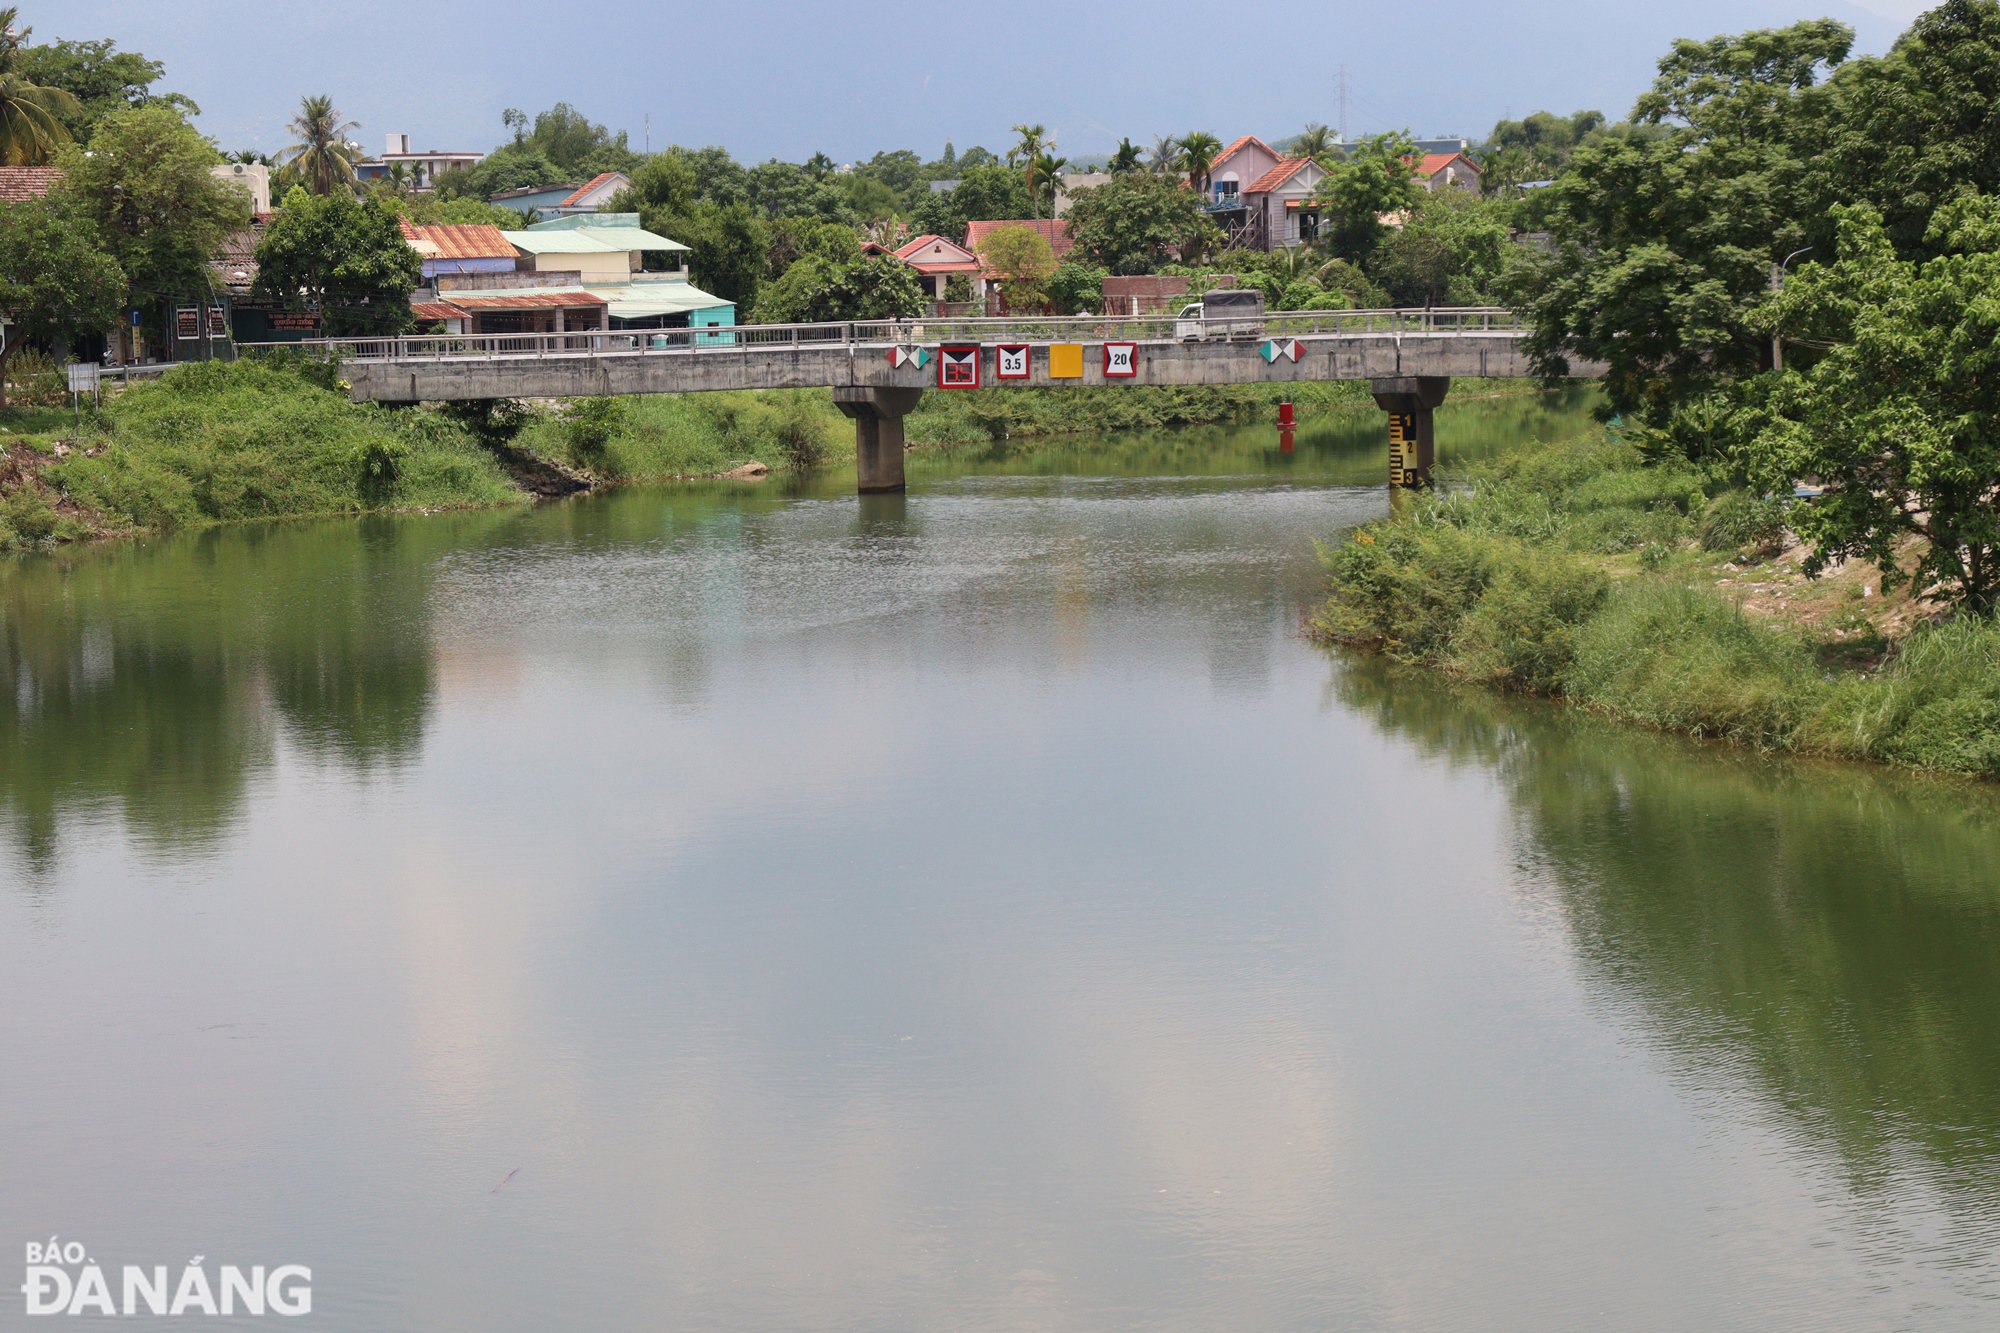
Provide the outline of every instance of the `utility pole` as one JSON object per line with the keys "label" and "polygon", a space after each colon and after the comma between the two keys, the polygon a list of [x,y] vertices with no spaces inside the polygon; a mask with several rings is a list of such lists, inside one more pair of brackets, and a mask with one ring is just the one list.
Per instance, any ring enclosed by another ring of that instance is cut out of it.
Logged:
{"label": "utility pole", "polygon": [[1348,80],[1347,65],[1340,64],[1337,73],[1339,114],[1337,130],[1340,142],[1344,145],[1348,140]]}
{"label": "utility pole", "polygon": [[650,112],[644,114],[644,137],[645,153],[650,157]]}

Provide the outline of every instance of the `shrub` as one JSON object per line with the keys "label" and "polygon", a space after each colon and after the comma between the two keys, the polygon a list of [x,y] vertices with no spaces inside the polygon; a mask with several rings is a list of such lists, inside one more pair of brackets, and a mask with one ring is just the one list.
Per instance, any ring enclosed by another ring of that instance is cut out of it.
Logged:
{"label": "shrub", "polygon": [[1805,730],[1809,744],[1832,752],[2000,780],[2000,625],[1964,618],[1915,631],[1876,678],[1849,677],[1834,687]]}
{"label": "shrub", "polygon": [[9,358],[6,365],[8,406],[15,408],[66,406],[69,402],[66,370],[50,356],[33,348],[24,348]]}
{"label": "shrub", "polygon": [[1547,693],[1560,692],[1575,655],[1575,638],[1580,626],[1596,613],[1609,595],[1609,577],[1564,555],[1540,556],[1526,548],[1515,548],[1499,566],[1484,593],[1458,629],[1453,644],[1454,666],[1462,675],[1509,687]]}
{"label": "shrub", "polygon": [[1731,489],[1709,500],[1698,521],[1697,534],[1702,549],[1713,552],[1751,550],[1760,557],[1775,554],[1781,544],[1786,525],[1784,506],[1772,499],[1759,497],[1746,490]]}
{"label": "shrub", "polygon": [[609,397],[589,397],[575,400],[568,405],[563,417],[563,432],[571,449],[578,455],[587,458],[601,458],[610,441],[622,432],[624,425],[624,406],[620,399]]}

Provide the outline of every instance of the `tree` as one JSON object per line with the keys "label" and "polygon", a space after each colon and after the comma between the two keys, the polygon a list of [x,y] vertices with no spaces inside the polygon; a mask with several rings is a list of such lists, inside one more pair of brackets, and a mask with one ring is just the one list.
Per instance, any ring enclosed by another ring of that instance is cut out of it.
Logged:
{"label": "tree", "polygon": [[759,292],[752,317],[757,323],[787,323],[909,318],[921,312],[926,297],[915,273],[899,261],[881,256],[863,256],[852,229],[836,224],[818,224],[805,229],[789,229],[789,238],[798,248],[798,257]]}
{"label": "tree", "polygon": [[699,154],[709,151],[671,148],[646,160],[633,175],[633,187],[612,198],[609,211],[639,213],[643,227],[692,247],[691,272],[696,284],[745,308],[752,303],[763,275],[768,238],[766,224],[741,198],[722,204],[704,196]]}
{"label": "tree", "polygon": [[258,295],[284,302],[289,309],[320,312],[327,336],[398,333],[407,329],[411,320],[409,296],[421,279],[421,260],[404,239],[397,215],[377,199],[360,200],[345,192],[315,197],[296,187],[286,197],[276,218],[266,227],[256,250]]}
{"label": "tree", "polygon": [[1803,246],[1816,215],[1812,174],[1823,147],[1821,75],[1846,60],[1853,33],[1828,19],[1701,42],[1677,42],[1634,111],[1640,123],[1669,127],[1663,138],[1610,138],[1575,153],[1569,172],[1549,188],[1554,254],[1531,271],[1520,301],[1533,324],[1529,353],[1544,374],[1562,374],[1572,354],[1604,361],[1609,406],[1657,425],[1723,380],[1762,369],[1768,343],[1749,320],[1781,260]]}
{"label": "tree", "polygon": [[1033,217],[1040,219],[1040,197],[1036,187],[1038,160],[1044,153],[1052,153],[1057,146],[1053,140],[1048,138],[1045,126],[1038,124],[1016,124],[1011,128],[1018,137],[1017,142],[1008,155],[1009,163],[1025,163],[1025,181]]}
{"label": "tree", "polygon": [[1175,178],[1136,173],[1115,175],[1102,185],[1077,191],[1065,212],[1080,251],[1095,264],[1119,275],[1152,274],[1171,261],[1193,262],[1221,236],[1202,209],[1200,195],[1182,187]]}
{"label": "tree", "polygon": [[1177,140],[1171,136],[1155,136],[1148,157],[1148,168],[1152,173],[1162,175],[1171,174],[1179,170],[1180,146]]}
{"label": "tree", "polygon": [[1042,205],[1046,205],[1053,217],[1056,198],[1061,181],[1061,173],[1069,164],[1068,159],[1043,152],[1033,164],[1036,180],[1034,188],[1038,193],[1035,210],[1037,218]]}
{"label": "tree", "polygon": [[630,150],[626,131],[613,132],[592,121],[567,102],[561,102],[535,116],[532,130],[519,146],[546,158],[557,167],[558,179],[586,180],[607,171],[630,171],[638,165],[638,155]]}
{"label": "tree", "polygon": [[1419,193],[1405,224],[1384,236],[1375,251],[1372,273],[1397,306],[1473,305],[1493,300],[1509,250],[1509,230],[1502,216],[1502,206],[1456,189]]}
{"label": "tree", "polygon": [[1962,196],[1939,211],[1926,238],[1935,257],[1913,260],[1899,256],[1880,212],[1865,203],[1834,208],[1837,238],[1834,262],[1804,266],[1758,311],[1758,323],[1804,345],[1829,348],[1801,372],[1764,376],[1765,401],[1746,410],[1760,425],[1743,454],[1754,480],[1782,494],[1799,478],[1817,478],[1825,493],[1794,511],[1793,526],[1812,548],[1806,567],[1810,574],[1843,557],[1867,557],[1882,569],[1886,582],[1904,578],[1895,561],[1904,538],[1921,537],[1924,547],[1910,582],[1917,592],[1934,583],[1967,608],[1989,616],[2000,608],[2000,304],[2000,196]]}
{"label": "tree", "polygon": [[1190,187],[1205,194],[1208,187],[1210,167],[1223,146],[1214,135],[1199,131],[1181,135],[1178,141],[1180,169],[1185,173]]}
{"label": "tree", "polygon": [[0,346],[0,409],[6,406],[5,383],[8,362],[25,342],[58,342],[108,328],[118,320],[126,277],[99,242],[89,221],[59,199],[0,204],[0,309],[18,333]]}
{"label": "tree", "polygon": [[1066,315],[1098,313],[1103,303],[1103,281],[1108,276],[1105,270],[1065,259],[1057,268],[1047,284],[1048,299],[1057,312]]}
{"label": "tree", "polygon": [[957,187],[947,192],[928,191],[912,212],[912,224],[921,231],[959,240],[965,235],[969,221],[1027,219],[1034,212],[1021,174],[998,164],[967,167]]}
{"label": "tree", "polygon": [[149,325],[158,302],[210,291],[207,265],[229,234],[250,225],[249,201],[243,191],[209,173],[220,157],[205,139],[168,107],[154,106],[114,112],[97,126],[88,149],[73,145],[59,161],[65,175],[57,191],[94,221],[131,286],[134,303],[147,308]]}
{"label": "tree", "polygon": [[558,168],[543,155],[529,148],[505,145],[472,168],[457,168],[440,174],[434,182],[434,192],[442,197],[487,200],[496,194],[519,189],[532,189],[561,183],[563,178]]}
{"label": "tree", "polygon": [[347,138],[348,131],[360,128],[357,121],[344,121],[328,95],[314,95],[303,98],[300,109],[286,128],[297,140],[281,155],[311,191],[325,196],[340,187],[356,187],[355,153]]}
{"label": "tree", "polygon": [[[1991,0],[1947,0],[1919,18],[1883,59],[1853,61],[1841,67],[1830,82],[1832,104],[1814,167],[1818,183],[1815,213],[1837,202],[1868,200],[1882,211],[1889,235],[1904,256],[1923,254],[1933,210],[1959,191],[2000,192],[2000,17],[2000,7]],[[1831,227],[1822,221],[1805,239],[1822,247],[1832,242]]]}
{"label": "tree", "polygon": [[1415,145],[1403,134],[1385,134],[1368,137],[1353,147],[1345,158],[1333,164],[1315,194],[1323,210],[1322,234],[1334,254],[1367,267],[1386,230],[1382,219],[1412,210],[1422,189],[1416,184],[1412,162]]}
{"label": "tree", "polygon": [[1108,170],[1113,174],[1135,173],[1141,169],[1142,151],[1127,137],[1123,137],[1108,164]]}
{"label": "tree", "polygon": [[978,253],[984,269],[998,281],[1006,308],[1013,313],[1033,313],[1045,309],[1048,303],[1047,285],[1058,266],[1049,242],[1038,229],[1024,225],[995,227],[979,242]]}
{"label": "tree", "polygon": [[[60,116],[72,139],[86,143],[95,124],[114,111],[152,105],[165,106],[187,116],[199,115],[199,107],[180,93],[154,94],[150,86],[164,76],[164,65],[134,52],[118,51],[115,42],[107,40],[59,41],[48,45],[18,47],[17,72],[30,83],[67,92],[78,104],[75,111]],[[8,16],[0,12],[0,33],[8,27]],[[24,44],[28,31],[23,30],[16,39]]]}
{"label": "tree", "polygon": [[1295,156],[1310,158],[1324,165],[1333,158],[1336,140],[1333,131],[1323,123],[1309,122],[1301,134],[1292,141],[1291,150]]}
{"label": "tree", "polygon": [[65,121],[82,113],[81,103],[67,91],[34,82],[22,69],[22,47],[32,30],[16,28],[17,8],[0,8],[0,165],[44,164],[72,137]]}
{"label": "tree", "polygon": [[523,146],[529,119],[519,108],[509,107],[502,110],[502,123],[513,135],[512,144],[517,147]]}

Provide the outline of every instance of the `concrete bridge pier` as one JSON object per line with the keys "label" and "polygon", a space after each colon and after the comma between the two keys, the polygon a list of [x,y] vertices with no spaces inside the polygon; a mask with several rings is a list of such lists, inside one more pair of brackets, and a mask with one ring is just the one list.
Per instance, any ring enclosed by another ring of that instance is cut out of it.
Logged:
{"label": "concrete bridge pier", "polygon": [[857,449],[857,490],[862,493],[902,492],[905,488],[905,443],[903,419],[922,397],[923,388],[907,387],[834,386],[833,393],[837,409],[855,422]]}
{"label": "concrete bridge pier", "polygon": [[1434,409],[1444,401],[1452,380],[1446,376],[1410,376],[1371,379],[1371,391],[1376,403],[1389,415],[1390,467],[1390,487],[1417,490],[1430,488],[1435,457]]}

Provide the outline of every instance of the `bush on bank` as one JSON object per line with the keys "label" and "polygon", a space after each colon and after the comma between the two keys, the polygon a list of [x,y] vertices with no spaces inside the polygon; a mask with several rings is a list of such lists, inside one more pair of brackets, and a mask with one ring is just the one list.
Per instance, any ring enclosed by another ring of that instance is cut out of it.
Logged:
{"label": "bush on bank", "polygon": [[1783,528],[1781,506],[1707,480],[1690,468],[1644,467],[1636,451],[1598,435],[1494,467],[1458,491],[1417,498],[1403,516],[1363,528],[1323,555],[1332,587],[1309,629],[1319,639],[1368,646],[1394,658],[1500,688],[1555,695],[1617,717],[1672,731],[1775,750],[1864,759],[2000,780],[2000,624],[1964,619],[1916,629],[1873,672],[1835,665],[1831,646],[1798,627],[1755,620],[1699,576],[1712,569],[1701,552],[1728,551],[1754,560]]}
{"label": "bush on bank", "polygon": [[153,383],[135,385],[108,401],[97,420],[95,433],[41,469],[41,480],[118,526],[169,528],[232,520],[497,504],[520,498],[496,462],[464,431],[436,414],[351,404],[333,381],[331,369],[300,360],[180,365]]}

